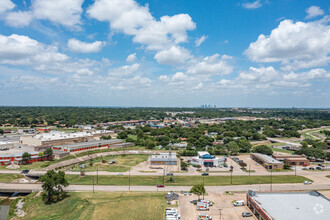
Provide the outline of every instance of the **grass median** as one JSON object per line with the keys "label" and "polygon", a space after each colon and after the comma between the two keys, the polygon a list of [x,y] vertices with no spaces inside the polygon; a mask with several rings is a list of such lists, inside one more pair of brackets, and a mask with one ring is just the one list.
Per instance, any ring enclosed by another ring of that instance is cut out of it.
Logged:
{"label": "grass median", "polygon": [[164,193],[131,192],[114,193],[102,192],[96,192],[95,194],[86,192],[82,193],[78,192],[67,193],[67,197],[61,201],[46,206],[42,201],[40,196],[36,196],[35,192],[24,198],[24,210],[26,213],[25,219],[37,220],[40,219],[59,219],[63,220],[70,219],[123,219],[138,220],[143,219],[148,220],[159,219],[163,219],[166,205],[166,201],[164,197]]}
{"label": "grass median", "polygon": [[23,175],[19,174],[0,174],[0,182],[4,183],[8,183],[12,182],[12,181],[23,177]]}
{"label": "grass median", "polygon": [[[184,176],[164,177],[165,185],[191,186],[192,185],[203,183],[207,186],[211,186],[232,185],[238,185],[261,184],[268,184],[272,181],[273,184],[280,183],[302,183],[306,180],[311,181],[306,178],[301,176],[287,175],[273,175],[272,178],[269,176],[233,176],[231,181],[231,176]],[[163,184],[163,176],[139,176],[135,175],[127,176],[108,176],[110,175],[89,176],[67,175],[67,178],[70,184],[75,185],[93,185],[93,177],[95,185],[98,182],[99,185],[129,185],[129,180],[131,185],[151,185]]]}

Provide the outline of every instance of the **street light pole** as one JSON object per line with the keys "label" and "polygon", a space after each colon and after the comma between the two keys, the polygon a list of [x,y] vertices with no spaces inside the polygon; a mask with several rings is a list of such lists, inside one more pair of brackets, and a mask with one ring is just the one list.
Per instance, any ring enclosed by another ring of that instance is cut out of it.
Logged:
{"label": "street light pole", "polygon": [[98,184],[98,167],[97,169],[97,186]]}
{"label": "street light pole", "polygon": [[93,195],[95,193],[94,188],[94,175],[93,178]]}
{"label": "street light pole", "polygon": [[221,214],[222,209],[219,209],[220,213],[220,220],[221,220],[222,215]]}
{"label": "street light pole", "polygon": [[249,164],[249,166],[249,177],[250,175],[251,169]]}
{"label": "street light pole", "polygon": [[[203,189],[204,187],[204,175],[203,177]],[[203,201],[204,199],[204,190],[203,192]]]}
{"label": "street light pole", "polygon": [[231,166],[231,186],[232,184],[232,178],[233,170],[233,166]]}
{"label": "street light pole", "polygon": [[129,171],[129,192],[130,190],[130,169]]}
{"label": "street light pole", "polygon": [[270,191],[272,191],[272,168],[271,170],[271,180],[270,187]]}
{"label": "street light pole", "polygon": [[295,162],[295,177],[297,173],[296,174],[297,170],[296,171],[297,164]]}

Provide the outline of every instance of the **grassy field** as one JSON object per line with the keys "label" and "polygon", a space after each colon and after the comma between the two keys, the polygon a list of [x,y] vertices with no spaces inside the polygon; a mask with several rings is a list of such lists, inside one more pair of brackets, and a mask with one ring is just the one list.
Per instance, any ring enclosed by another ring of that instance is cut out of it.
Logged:
{"label": "grassy field", "polygon": [[[100,170],[98,171],[119,172],[123,172],[127,171],[138,164],[148,159],[149,155],[118,155],[114,156],[109,156],[101,158],[93,159],[93,163],[91,167],[90,162],[81,163],[79,164],[84,164],[88,167],[87,168],[83,170],[88,171],[93,171]],[[73,170],[81,171],[79,170],[81,170],[79,166],[81,165],[77,164]],[[113,164],[108,164],[111,158],[112,159],[116,162]],[[102,164],[102,160],[104,160],[107,162],[103,163]]]}
{"label": "grassy field", "polygon": [[132,139],[136,141],[137,139],[137,135],[127,135],[127,137]]}
{"label": "grassy field", "polygon": [[68,197],[57,203],[49,205],[45,205],[42,201],[41,196],[35,197],[35,193],[31,194],[25,198],[24,211],[28,214],[23,218],[28,220],[55,219],[67,220],[76,219],[122,219],[139,220],[143,219],[145,220],[164,219],[164,214],[166,206],[166,201],[164,197],[164,193],[131,192],[115,193],[102,192],[90,193],[85,193],[76,192],[72,193],[68,193]]}
{"label": "grassy field", "polygon": [[294,153],[294,151],[287,150],[285,149],[281,149],[273,148],[271,149],[275,152],[287,153],[290,154]]}
{"label": "grassy field", "polygon": [[[233,176],[232,181],[233,185],[258,184],[266,184],[270,183],[270,176]],[[130,175],[130,181],[131,185],[157,185],[162,183],[163,177],[161,176],[142,176]],[[128,185],[129,180],[129,176],[104,176],[98,175],[98,185]],[[164,183],[167,185],[172,185],[189,186],[202,183],[203,181],[203,176],[174,176],[175,182],[173,183]],[[231,185],[231,176],[204,176],[204,184],[209,186],[226,185]],[[302,176],[286,175],[273,175],[272,180],[273,183],[302,183],[303,181],[310,180]],[[86,176],[82,177],[78,175],[68,175],[67,177],[70,184],[92,185],[93,181],[93,177],[96,183],[96,176]],[[169,177],[165,177],[165,180],[170,178]]]}
{"label": "grassy field", "polygon": [[23,177],[22,175],[18,174],[0,174],[0,182],[7,183],[13,182],[12,181]]}

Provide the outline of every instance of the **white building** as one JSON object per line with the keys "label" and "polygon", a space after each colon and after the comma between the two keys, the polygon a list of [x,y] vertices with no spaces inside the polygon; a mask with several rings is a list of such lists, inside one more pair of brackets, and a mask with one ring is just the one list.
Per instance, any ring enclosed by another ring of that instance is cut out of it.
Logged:
{"label": "white building", "polygon": [[177,165],[177,158],[176,153],[161,153],[158,155],[150,155],[150,164],[153,165]]}
{"label": "white building", "polygon": [[0,141],[0,150],[8,150],[14,148],[14,143],[9,141]]}
{"label": "white building", "polygon": [[227,160],[224,158],[219,158],[211,155],[206,151],[199,151],[198,153],[197,151],[197,156],[191,158],[191,162],[190,163],[197,166],[198,165],[208,167],[218,166],[224,164],[224,162]]}
{"label": "white building", "polygon": [[180,148],[186,148],[187,147],[187,143],[175,143],[174,142],[173,147]]}

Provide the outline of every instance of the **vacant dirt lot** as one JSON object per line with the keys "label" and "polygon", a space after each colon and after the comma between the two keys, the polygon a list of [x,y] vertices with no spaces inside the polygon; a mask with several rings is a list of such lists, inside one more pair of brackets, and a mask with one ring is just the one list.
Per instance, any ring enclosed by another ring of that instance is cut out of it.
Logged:
{"label": "vacant dirt lot", "polygon": [[209,211],[197,211],[196,206],[189,202],[199,198],[195,195],[189,196],[185,196],[180,193],[179,202],[179,209],[183,220],[197,219],[198,213],[205,213],[210,216],[211,216],[213,220],[220,220],[220,214],[219,209],[222,209],[221,213],[222,215],[221,220],[228,220],[226,219],[235,220],[247,219],[245,220],[257,219],[254,217],[248,217],[242,218],[242,212],[251,212],[246,206],[238,207],[233,207],[232,202],[235,200],[242,200],[246,201],[246,193],[236,193],[233,195],[226,195],[223,193],[211,193],[204,198],[215,203],[213,206],[211,206]]}

